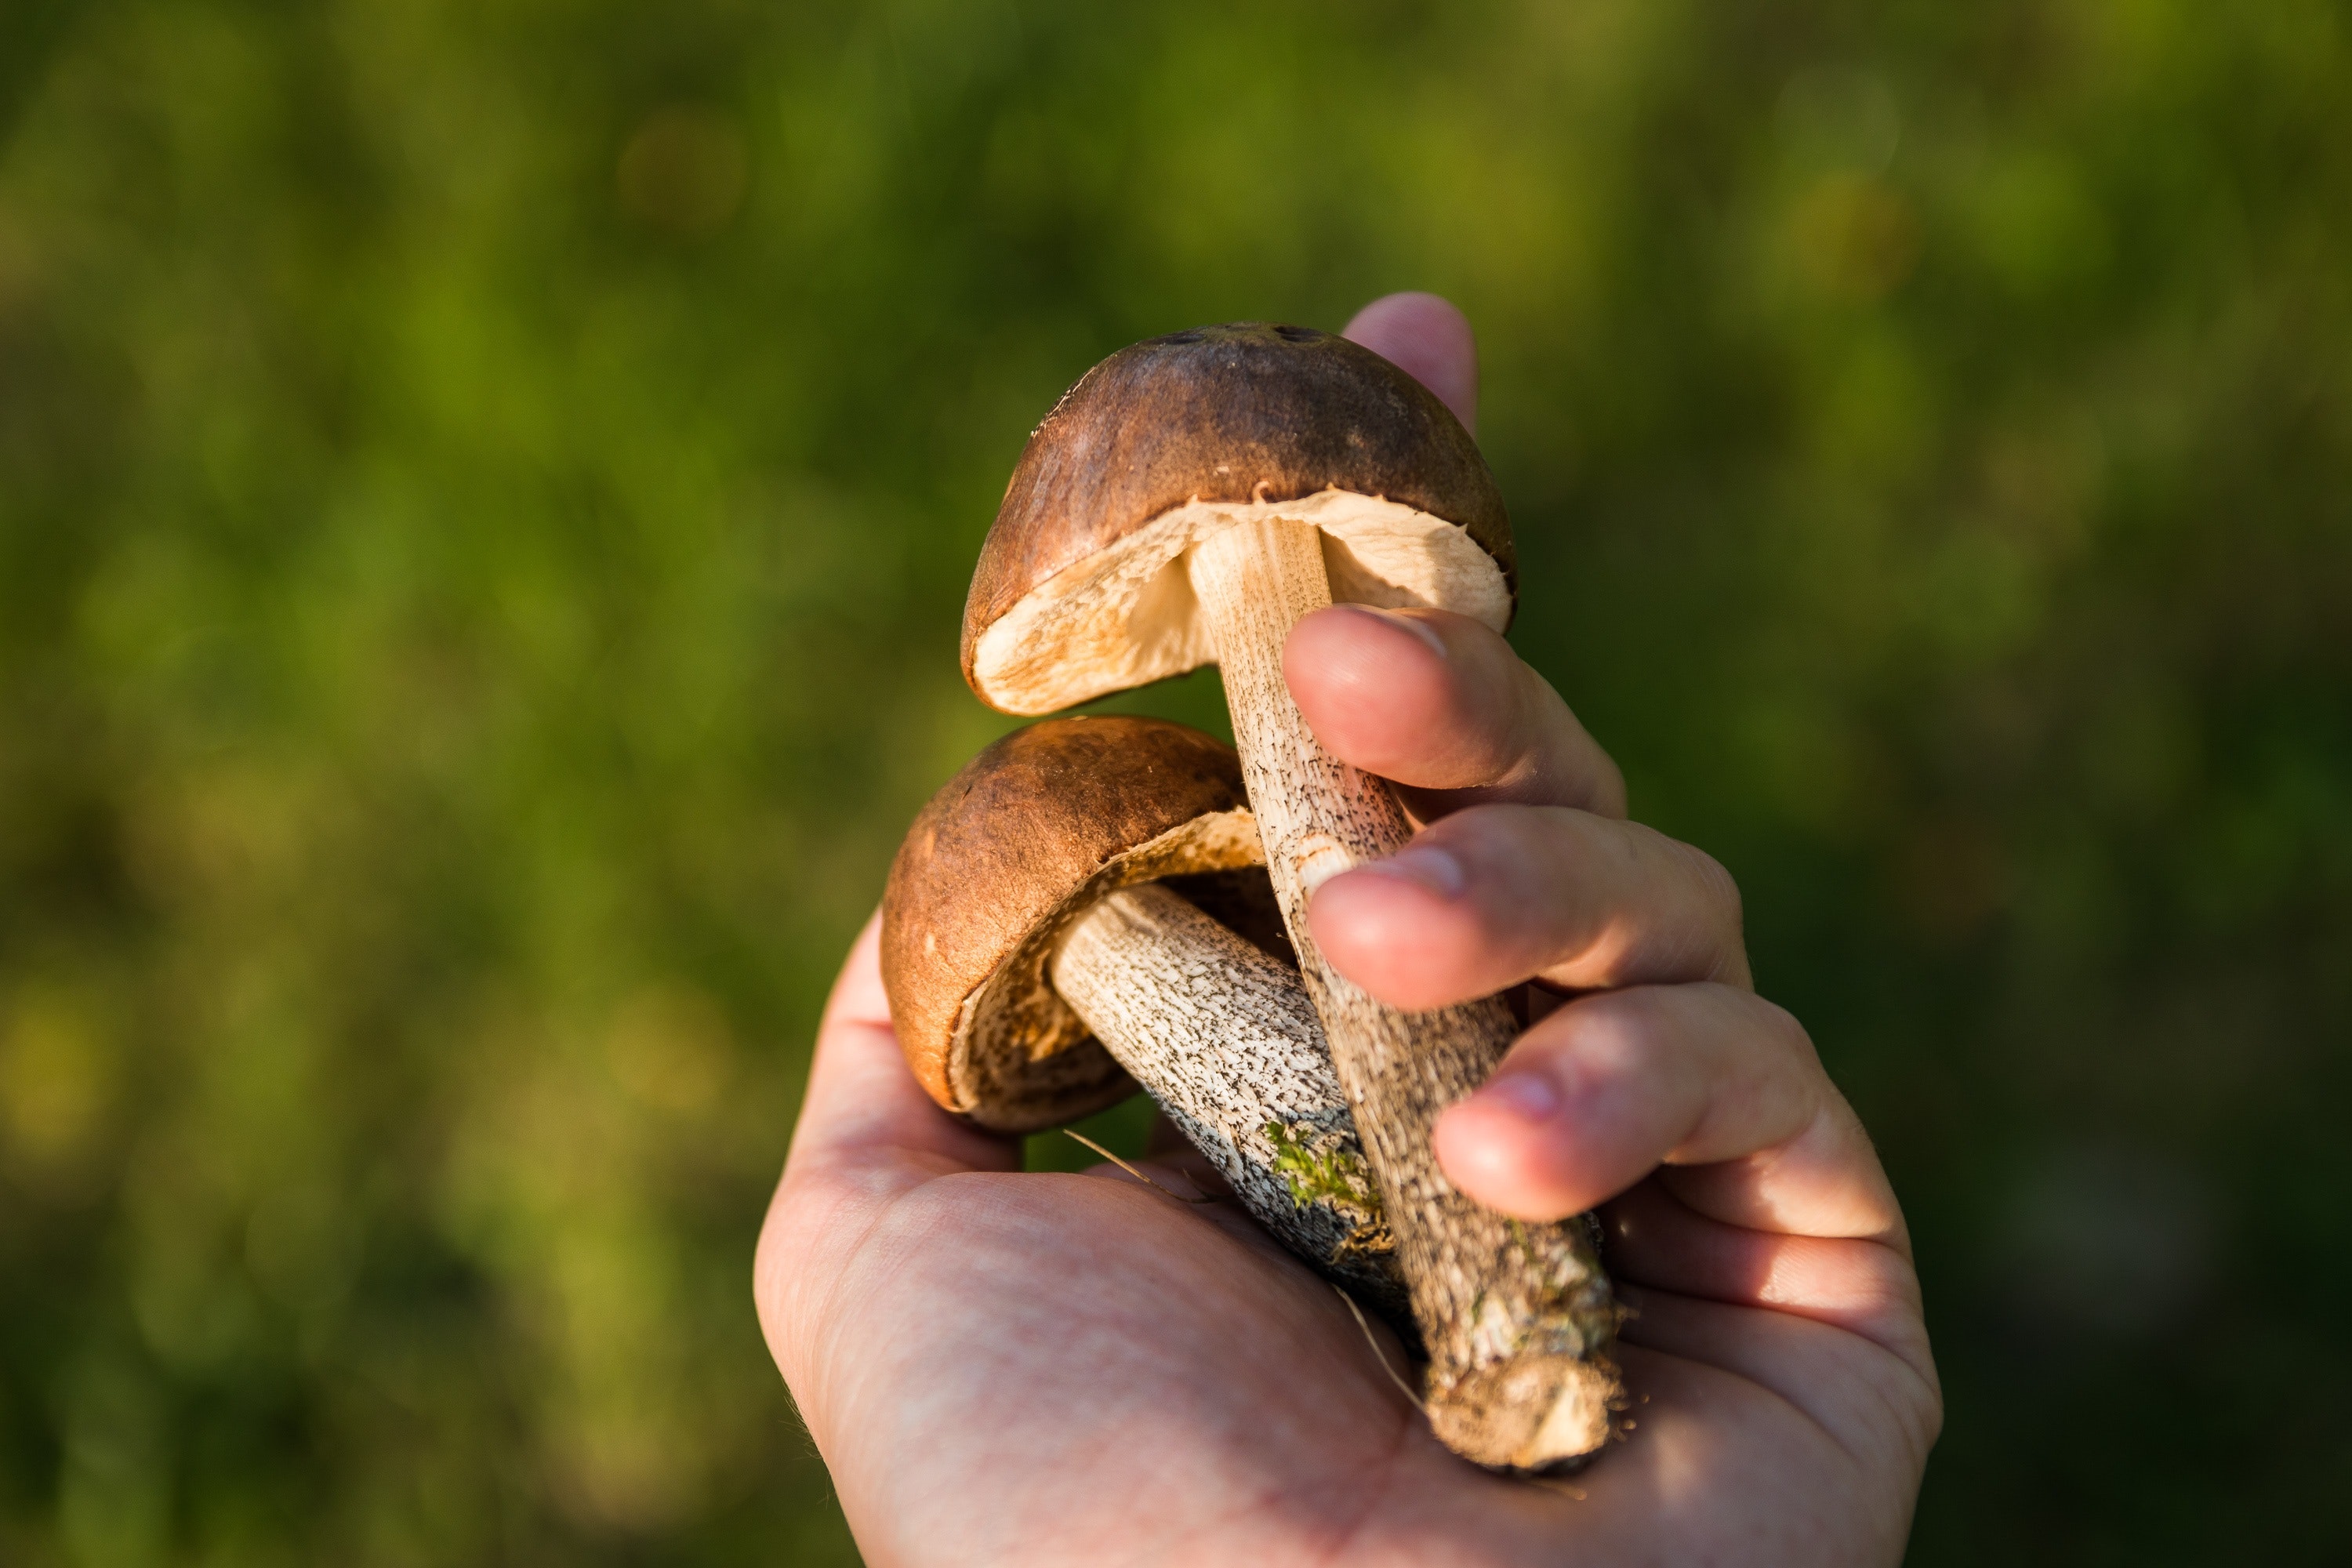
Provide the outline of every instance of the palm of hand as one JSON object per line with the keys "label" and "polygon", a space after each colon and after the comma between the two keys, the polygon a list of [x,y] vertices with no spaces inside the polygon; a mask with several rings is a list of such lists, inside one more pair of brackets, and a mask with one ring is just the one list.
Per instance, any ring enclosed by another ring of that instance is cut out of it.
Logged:
{"label": "palm of hand", "polygon": [[[839,1135],[793,1163],[763,1245],[761,1299],[773,1344],[872,1563],[1483,1563],[1892,1562],[1898,1554],[1933,1419],[1932,1391],[1906,1358],[1864,1333],[1773,1306],[1646,1291],[1622,1346],[1636,1428],[1587,1472],[1555,1489],[1488,1476],[1444,1452],[1375,1360],[1372,1346],[1337,1294],[1226,1205],[1190,1206],[1119,1174],[1024,1174],[1007,1167],[1013,1146],[959,1127],[933,1110],[904,1071],[881,1005],[869,938],[854,957],[829,1020],[807,1115],[836,1117]],[[1675,1200],[1654,1179],[1613,1209],[1620,1234]],[[1768,1296],[1789,1259],[1755,1281]]]}

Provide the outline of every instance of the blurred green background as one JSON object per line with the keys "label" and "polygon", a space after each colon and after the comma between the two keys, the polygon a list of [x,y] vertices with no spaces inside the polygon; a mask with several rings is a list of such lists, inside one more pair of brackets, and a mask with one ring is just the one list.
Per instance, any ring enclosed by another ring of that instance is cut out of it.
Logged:
{"label": "blurred green background", "polygon": [[[1114,6],[1067,0],[751,5],[740,0],[13,0],[0,11],[0,1560],[11,1563],[850,1563],[855,1553],[752,1323],[747,1274],[824,985],[916,805],[1003,723],[965,694],[953,657],[966,574],[1026,429],[1089,363],[1136,337],[1236,317],[1331,325],[1391,288],[1445,290],[1483,331],[1486,447],[1514,510],[1527,572],[1517,641],[1625,763],[1638,815],[1717,853],[1743,880],[1761,985],[1801,1016],[1876,1134],[1913,1216],[1953,1414],[1921,1504],[1917,1563],[2321,1563],[2352,1552],[2352,16],[2337,3],[1532,0]],[[1213,677],[1129,705],[1216,723]]]}

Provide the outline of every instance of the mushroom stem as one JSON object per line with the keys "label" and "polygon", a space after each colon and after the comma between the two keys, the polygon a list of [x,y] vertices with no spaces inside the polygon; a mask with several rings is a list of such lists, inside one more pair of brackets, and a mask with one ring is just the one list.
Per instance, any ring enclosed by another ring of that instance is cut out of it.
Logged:
{"label": "mushroom stem", "polygon": [[1412,830],[1385,783],[1339,762],[1318,744],[1290,696],[1281,669],[1285,637],[1297,619],[1331,602],[1318,529],[1279,517],[1242,521],[1194,547],[1190,577],[1215,640],[1243,772],[1276,893],[1381,1194],[1431,1362],[1427,1403],[1435,1434],[1458,1454],[1489,1467],[1532,1472],[1559,1467],[1601,1447],[1622,1387],[1608,1352],[1620,1317],[1584,1221],[1528,1225],[1481,1207],[1454,1189],[1436,1164],[1430,1137],[1436,1115],[1483,1083],[1517,1031],[1507,1007],[1497,998],[1412,1014],[1386,1006],[1333,970],[1317,949],[1305,919],[1308,896],[1328,877],[1402,847]]}
{"label": "mushroom stem", "polygon": [[1169,889],[1149,883],[1111,893],[1072,925],[1048,968],[1055,991],[1218,1171],[1250,1213],[1286,1246],[1402,1326],[1412,1322],[1392,1243],[1317,1018],[1297,974]]}

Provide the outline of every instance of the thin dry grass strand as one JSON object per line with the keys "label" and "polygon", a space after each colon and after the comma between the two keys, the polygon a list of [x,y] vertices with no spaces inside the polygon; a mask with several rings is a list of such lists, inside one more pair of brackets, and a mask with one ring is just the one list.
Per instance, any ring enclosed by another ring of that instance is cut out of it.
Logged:
{"label": "thin dry grass strand", "polygon": [[1348,1292],[1335,1285],[1334,1289],[1356,1321],[1383,1373],[1413,1406],[1426,1416],[1427,1411],[1424,1402],[1387,1361],[1384,1352],[1363,1311]]}
{"label": "thin dry grass strand", "polygon": [[1529,1485],[1561,1495],[1580,1502],[1586,1500],[1587,1495],[1583,1490],[1557,1479],[1535,1476],[1523,1476],[1516,1478]]}
{"label": "thin dry grass strand", "polygon": [[[1427,1408],[1424,1403],[1390,1363],[1362,1310],[1346,1290],[1334,1286],[1335,1291],[1349,1309],[1384,1373],[1414,1407],[1426,1415]],[[1586,1500],[1587,1494],[1581,1489],[1556,1478],[1521,1476],[1515,1479],[1578,1501]]]}
{"label": "thin dry grass strand", "polygon": [[1217,1201],[1213,1195],[1204,1194],[1187,1197],[1164,1185],[1093,1140],[1068,1128],[1063,1128],[1066,1134],[1138,1180],[1177,1201],[1197,1205],[1212,1204]]}

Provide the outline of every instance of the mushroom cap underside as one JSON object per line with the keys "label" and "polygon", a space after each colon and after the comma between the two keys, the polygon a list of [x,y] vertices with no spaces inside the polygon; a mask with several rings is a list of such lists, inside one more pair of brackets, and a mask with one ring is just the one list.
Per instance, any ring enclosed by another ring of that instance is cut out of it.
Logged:
{"label": "mushroom cap underside", "polygon": [[1392,607],[1435,606],[1470,615],[1503,630],[1516,604],[1515,555],[1503,500],[1473,439],[1440,400],[1404,371],[1360,344],[1307,328],[1244,323],[1184,331],[1127,347],[1087,372],[1031,435],[982,550],[963,617],[962,658],[967,680],[981,699],[1006,712],[1040,713],[1191,669],[1215,658],[1186,571],[1190,551],[1205,538],[1247,519],[1282,515],[1318,526],[1335,600]]}
{"label": "mushroom cap underside", "polygon": [[884,896],[880,960],[897,1035],[915,1076],[940,1105],[997,1132],[1024,1133],[1070,1122],[1134,1093],[1134,1085],[1052,988],[1045,972],[1063,931],[1105,894],[1140,882],[1180,877],[1247,911],[1257,895],[1232,876],[1264,864],[1234,752],[1210,736],[1179,724],[1135,717],[1104,716],[1047,721],[1012,733],[982,751],[919,814],[893,863]]}

